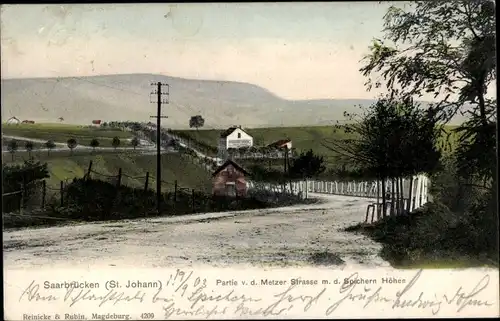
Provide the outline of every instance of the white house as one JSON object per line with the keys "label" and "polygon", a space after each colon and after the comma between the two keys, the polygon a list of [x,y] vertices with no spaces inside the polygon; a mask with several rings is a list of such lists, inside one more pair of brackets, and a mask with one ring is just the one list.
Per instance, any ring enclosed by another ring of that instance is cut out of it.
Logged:
{"label": "white house", "polygon": [[7,120],[7,124],[20,124],[21,122],[18,118],[14,117],[12,117]]}
{"label": "white house", "polygon": [[251,136],[242,129],[241,126],[233,126],[221,133],[218,146],[218,157],[224,160],[226,159],[228,155],[227,151],[229,148],[233,148],[237,149],[243,147],[253,147],[253,137]]}

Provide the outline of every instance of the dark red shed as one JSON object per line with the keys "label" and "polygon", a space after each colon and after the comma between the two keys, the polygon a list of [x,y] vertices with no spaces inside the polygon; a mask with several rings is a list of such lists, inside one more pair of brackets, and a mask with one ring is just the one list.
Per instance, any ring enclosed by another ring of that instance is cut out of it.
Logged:
{"label": "dark red shed", "polygon": [[213,187],[212,194],[218,196],[236,196],[243,197],[247,195],[247,185],[246,178],[249,174],[246,170],[231,160],[228,160],[222,165],[212,174],[213,178]]}

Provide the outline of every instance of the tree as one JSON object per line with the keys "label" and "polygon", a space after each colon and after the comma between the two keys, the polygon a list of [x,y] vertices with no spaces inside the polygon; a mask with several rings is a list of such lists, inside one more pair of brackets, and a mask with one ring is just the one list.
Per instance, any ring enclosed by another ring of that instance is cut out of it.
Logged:
{"label": "tree", "polygon": [[135,151],[136,147],[140,144],[140,141],[138,137],[134,136],[131,141],[131,145],[132,145]]}
{"label": "tree", "polygon": [[34,148],[34,143],[31,141],[26,141],[25,145],[25,149],[27,150],[29,154],[29,158],[31,158],[31,153]]}
{"label": "tree", "polygon": [[93,138],[90,142],[90,146],[92,147],[94,152],[95,152],[95,150],[98,146],[99,148],[100,142],[97,140],[99,139]]}
{"label": "tree", "polygon": [[131,127],[131,130],[135,132],[137,132],[143,130],[142,126],[138,123],[133,123]]}
{"label": "tree", "polygon": [[178,140],[173,138],[171,138],[168,140],[167,147],[178,148],[180,145]]}
{"label": "tree", "polygon": [[68,138],[67,145],[70,150],[70,154],[73,155],[73,151],[77,146],[78,145],[76,139],[72,138],[70,138],[69,140]]}
{"label": "tree", "polygon": [[[386,190],[386,179],[394,179],[398,185],[402,185],[402,178],[424,172],[431,172],[436,169],[441,155],[437,147],[437,142],[443,128],[438,123],[437,110],[431,107],[427,110],[422,109],[410,99],[396,98],[393,94],[382,98],[372,105],[362,115],[346,114],[350,122],[339,127],[350,137],[327,141],[322,145],[339,154],[345,161],[349,160],[352,174],[369,179],[374,178],[382,182],[382,191]],[[382,192],[382,214],[386,215],[386,194]],[[402,190],[400,194],[402,200],[403,196]],[[342,172],[347,172],[344,168]]]}
{"label": "tree", "polygon": [[204,126],[204,122],[205,122],[204,118],[201,115],[191,116],[189,123],[190,128],[196,128],[197,131],[199,128]]}
{"label": "tree", "polygon": [[47,149],[48,155],[50,155],[50,151],[56,147],[56,145],[54,141],[50,140],[49,140],[44,144]]}
{"label": "tree", "polygon": [[440,119],[447,122],[459,112],[471,118],[457,130],[460,135],[457,161],[461,170],[461,175],[474,180],[485,180],[492,187],[496,172],[496,99],[487,99],[487,86],[496,79],[496,44],[495,2],[487,0],[478,0],[442,1],[412,1],[413,10],[406,10],[391,6],[384,18],[384,39],[374,41],[371,52],[366,58],[366,64],[360,71],[368,78],[367,85],[369,90],[374,84],[377,88],[383,84],[390,89],[399,90],[402,95],[422,97],[424,93],[433,94],[435,98],[441,96],[441,102],[437,104]]}
{"label": "tree", "polygon": [[4,211],[8,212],[18,210],[21,204],[21,196],[24,204],[28,203],[33,196],[34,195],[41,192],[40,184],[42,180],[49,177],[49,172],[47,167],[47,163],[34,162],[31,158],[30,160],[25,160],[23,164],[7,165],[3,163],[2,170],[2,181],[3,193],[15,192],[16,191],[23,190],[23,194],[15,194],[6,196],[2,198],[2,206]]}
{"label": "tree", "polygon": [[233,159],[237,150],[236,148],[231,148],[233,147],[227,149],[227,154],[230,159]]}
{"label": "tree", "polygon": [[324,172],[326,168],[324,165],[324,158],[321,156],[315,155],[311,149],[309,151],[301,153],[298,157],[294,159],[290,168],[289,172],[292,177],[311,178],[316,176]]}
{"label": "tree", "polygon": [[120,137],[117,137],[115,136],[112,141],[112,145],[114,148],[116,152],[117,147],[119,147],[121,142],[119,138]]}
{"label": "tree", "polygon": [[11,154],[12,158],[12,161],[14,161],[14,156],[18,149],[19,149],[19,145],[17,141],[15,140],[10,140],[8,144],[8,150]]}

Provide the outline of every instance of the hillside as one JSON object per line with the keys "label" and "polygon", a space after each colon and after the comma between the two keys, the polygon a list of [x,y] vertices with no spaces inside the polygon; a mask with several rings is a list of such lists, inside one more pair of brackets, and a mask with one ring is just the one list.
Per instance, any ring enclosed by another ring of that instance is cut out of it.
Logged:
{"label": "hillside", "polygon": [[150,93],[154,89],[151,83],[159,81],[170,84],[170,104],[164,107],[164,114],[170,118],[163,120],[164,127],[179,128],[187,128],[190,115],[203,114],[206,128],[223,128],[235,124],[250,127],[325,125],[344,119],[343,115],[344,111],[357,112],[356,105],[368,106],[373,100],[352,99],[299,100],[295,101],[284,100],[265,89],[251,84],[236,82],[186,79],[167,76],[144,74],[129,74],[85,77],[59,78],[1,79],[2,92],[1,99],[2,119],[6,120],[14,115],[21,120],[28,119],[38,122],[57,122],[59,117],[64,118],[64,123],[75,124],[89,124],[93,119],[147,121],[156,111],[156,105],[150,103]]}
{"label": "hillside", "polygon": [[[109,180],[111,176],[117,175],[120,167],[123,174],[122,183],[130,187],[144,188],[146,172],[150,172],[149,188],[154,190],[156,186],[155,180],[156,170],[156,155],[143,155],[136,153],[105,153],[94,155],[88,152],[75,153],[72,157],[69,152],[53,153],[49,155],[44,152],[33,152],[34,158],[43,162],[47,162],[50,174],[47,185],[52,190],[59,188],[60,181],[64,181],[83,177],[87,171],[91,159],[93,170],[101,174],[91,174],[94,179]],[[187,161],[177,154],[163,154],[162,159],[162,181],[167,182],[161,185],[163,190],[170,191],[174,189],[174,181],[178,180],[178,187],[193,189],[197,191],[210,191],[211,185],[211,175],[199,166]],[[22,158],[27,158],[26,153],[16,153],[14,162],[22,162]],[[10,155],[5,155],[2,163],[12,163]]]}

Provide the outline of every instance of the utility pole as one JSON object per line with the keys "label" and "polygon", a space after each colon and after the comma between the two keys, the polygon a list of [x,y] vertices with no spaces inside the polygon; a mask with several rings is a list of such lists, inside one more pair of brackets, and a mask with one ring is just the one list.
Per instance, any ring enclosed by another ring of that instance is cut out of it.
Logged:
{"label": "utility pole", "polygon": [[[157,161],[156,182],[157,204],[157,208],[158,214],[161,214],[161,203],[162,199],[161,188],[161,118],[169,118],[166,116],[161,116],[161,104],[168,104],[169,90],[169,85],[159,82],[157,83],[152,83],[151,86],[157,86],[157,90],[150,93],[150,103],[157,103],[157,116],[150,116],[150,118],[156,118],[157,120],[156,124],[157,134],[156,140],[157,154]],[[166,86],[166,90],[162,93],[162,86]],[[156,93],[156,101],[151,98],[155,96]],[[167,96],[164,99],[163,96]]]}

